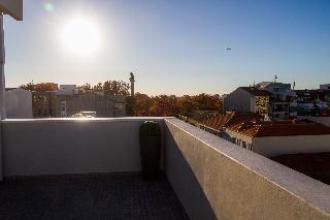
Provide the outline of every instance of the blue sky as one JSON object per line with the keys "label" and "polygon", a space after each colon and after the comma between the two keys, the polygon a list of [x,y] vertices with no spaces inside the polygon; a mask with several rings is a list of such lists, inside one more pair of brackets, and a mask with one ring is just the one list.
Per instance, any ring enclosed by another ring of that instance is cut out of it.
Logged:
{"label": "blue sky", "polygon": [[[177,94],[216,93],[220,94],[229,92],[239,86],[245,86],[260,81],[273,80],[275,74],[279,76],[279,81],[290,82],[296,81],[297,88],[317,88],[320,83],[330,83],[330,0],[309,0],[278,0],[274,1],[260,0],[229,1],[157,0],[69,0],[24,0],[24,22],[17,22],[10,18],[5,18],[6,48],[6,80],[8,88],[32,81],[39,82],[51,81],[59,83],[82,84],[86,82],[94,84],[100,81],[115,79],[128,81],[130,71],[136,72],[136,87],[137,91],[153,95],[162,94]],[[92,19],[98,27],[102,39],[100,48],[88,59],[74,56],[66,51],[59,39],[62,26],[66,24],[73,14]],[[53,10],[49,11],[44,8],[46,3],[52,4]],[[227,47],[233,48],[227,52]]]}

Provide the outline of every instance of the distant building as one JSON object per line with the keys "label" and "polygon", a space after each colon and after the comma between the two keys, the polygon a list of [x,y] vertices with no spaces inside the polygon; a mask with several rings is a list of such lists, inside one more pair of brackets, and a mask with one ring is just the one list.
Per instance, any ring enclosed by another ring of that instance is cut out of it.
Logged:
{"label": "distant building", "polygon": [[267,115],[268,113],[268,108],[269,98],[271,94],[269,92],[260,90],[253,87],[240,87],[236,89],[236,90],[224,97],[224,112],[233,111],[245,113],[249,112],[252,113],[257,113],[261,115]]}
{"label": "distant building", "polygon": [[32,110],[32,93],[29,91],[19,88],[15,88],[11,89],[6,89],[5,97],[6,113],[6,117],[9,118],[31,118],[33,117]]}
{"label": "distant building", "polygon": [[228,95],[224,98],[224,110],[227,111],[248,112],[253,113],[257,113],[263,116],[268,116],[274,119],[278,119],[283,120],[291,118],[295,118],[297,115],[297,108],[296,97],[295,93],[291,88],[291,84],[287,84],[275,82],[262,82],[253,87],[240,87],[233,92]]}
{"label": "distant building", "polygon": [[266,121],[260,115],[251,113],[243,113],[231,112],[223,115],[219,114],[219,115],[201,122],[201,129],[210,128],[221,137],[239,146],[268,157],[271,157],[285,154],[308,153],[313,153],[330,152],[330,127],[310,121],[300,120],[297,120]]}
{"label": "distant building", "polygon": [[320,85],[320,90],[324,90],[322,91],[326,90],[330,91],[330,84],[324,84]]}
{"label": "distant building", "polygon": [[53,91],[41,93],[37,93],[33,94],[34,103],[33,109],[33,113],[34,117],[70,117],[75,114],[84,111],[95,111],[97,117],[121,117],[126,116],[126,96],[119,96],[107,95],[102,93],[98,93],[90,92],[80,93],[76,92],[76,88],[72,85],[68,85],[61,88],[57,91]]}
{"label": "distant building", "polygon": [[269,102],[269,116],[274,119],[282,119],[295,118],[297,115],[297,107],[296,96],[295,92],[291,88],[291,84],[287,83],[273,82],[263,82],[256,85],[256,88],[263,91],[267,91],[271,94]]}
{"label": "distant building", "polygon": [[77,85],[60,85],[59,90],[55,92],[59,95],[71,95],[78,94],[78,90],[76,86]]}
{"label": "distant building", "polygon": [[226,139],[242,147],[265,156],[270,157],[286,154],[307,153],[311,153],[330,152],[330,127],[318,123],[301,121],[245,121],[233,124],[225,128]]}
{"label": "distant building", "polygon": [[320,89],[307,90],[297,90],[295,91],[297,95],[297,107],[298,115],[301,116],[329,116],[330,114],[330,92],[329,88],[330,84],[323,84],[325,85],[320,85]]}

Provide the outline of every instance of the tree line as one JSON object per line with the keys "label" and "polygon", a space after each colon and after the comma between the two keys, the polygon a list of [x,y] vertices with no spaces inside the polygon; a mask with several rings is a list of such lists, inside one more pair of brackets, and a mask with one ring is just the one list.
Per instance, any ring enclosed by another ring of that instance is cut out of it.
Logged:
{"label": "tree line", "polygon": [[[123,81],[109,80],[102,83],[102,82],[97,83],[96,85],[92,85],[88,83],[86,83],[77,87],[77,89],[79,93],[93,92],[101,92],[105,94],[112,95],[119,95],[128,96],[130,87],[129,84]],[[56,83],[51,82],[39,83],[34,84],[33,82],[31,82],[22,85],[19,87],[34,93],[41,93],[49,91],[55,91],[59,89],[58,84]]]}
{"label": "tree line", "polygon": [[134,97],[134,110],[133,114],[137,116],[173,116],[182,115],[192,117],[199,117],[195,115],[207,114],[211,112],[215,112],[218,113],[222,111],[222,107],[223,103],[219,95],[211,95],[203,93],[201,94],[192,96],[188,95],[181,96],[169,95],[149,96],[145,94],[140,93],[136,93]]}
{"label": "tree line", "polygon": [[[219,95],[212,95],[204,93],[192,96],[188,95],[179,96],[171,95],[165,95],[151,96],[141,93],[137,93],[132,97],[129,92],[130,86],[129,84],[123,81],[108,80],[104,82],[100,82],[95,85],[93,85],[86,83],[77,87],[79,93],[94,92],[102,92],[103,94],[114,95],[122,95],[127,97],[127,105],[126,107],[128,115],[137,116],[173,116],[182,115],[196,118],[200,115],[211,113],[213,112],[218,113],[222,111],[223,103]],[[35,94],[51,91],[55,91],[59,89],[58,84],[53,82],[39,83],[35,84],[31,82],[21,86],[21,88],[28,90]]]}

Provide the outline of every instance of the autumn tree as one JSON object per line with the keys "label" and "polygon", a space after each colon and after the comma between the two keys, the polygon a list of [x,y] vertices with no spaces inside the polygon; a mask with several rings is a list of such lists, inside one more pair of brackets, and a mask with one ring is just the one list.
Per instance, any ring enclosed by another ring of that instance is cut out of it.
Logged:
{"label": "autumn tree", "polygon": [[178,97],[177,102],[177,106],[180,112],[180,114],[186,115],[186,116],[190,115],[193,110],[197,108],[197,106],[194,102],[192,97],[187,95],[185,95],[181,97]]}
{"label": "autumn tree", "polygon": [[82,85],[77,87],[77,88],[79,92],[84,92],[82,93],[87,92],[92,90],[92,89],[91,85],[88,83],[86,83]]}
{"label": "autumn tree", "polygon": [[114,95],[120,95],[127,96],[129,95],[129,91],[130,87],[129,84],[123,81],[122,81],[108,80],[110,81],[105,81],[103,84],[103,91],[105,94]]}
{"label": "autumn tree", "polygon": [[21,85],[20,88],[21,88],[25,90],[32,91],[30,92],[34,91],[34,86],[33,82],[29,82],[29,83]]}
{"label": "autumn tree", "polygon": [[210,95],[203,93],[193,97],[193,101],[196,102],[197,106],[198,106],[198,110],[209,111],[220,111],[221,107],[221,101],[219,96],[217,95]]}
{"label": "autumn tree", "polygon": [[152,104],[152,98],[151,98],[147,95],[146,94],[136,93],[134,97],[135,99],[135,114],[138,116],[149,116],[150,114],[150,108]]}
{"label": "autumn tree", "polygon": [[201,94],[195,96],[191,96],[185,95],[181,97],[177,97],[173,95],[162,95],[151,97],[145,94],[137,93],[135,97],[135,111],[136,115],[141,116],[174,116],[179,115],[191,116],[195,114],[206,114],[214,112],[217,113],[221,111],[222,107],[222,102],[219,95],[215,95]]}
{"label": "autumn tree", "polygon": [[100,92],[104,91],[103,90],[103,86],[101,82],[97,83],[97,84],[93,86],[93,91]]}
{"label": "autumn tree", "polygon": [[173,95],[169,96],[165,95],[161,95],[159,96],[153,97],[152,104],[150,108],[150,114],[154,116],[173,116],[177,115],[178,111],[177,104],[177,100],[176,96]]}
{"label": "autumn tree", "polygon": [[39,92],[54,91],[58,90],[58,84],[50,82],[43,83],[33,84],[33,82],[32,82],[25,84],[19,87],[28,90],[32,92]]}

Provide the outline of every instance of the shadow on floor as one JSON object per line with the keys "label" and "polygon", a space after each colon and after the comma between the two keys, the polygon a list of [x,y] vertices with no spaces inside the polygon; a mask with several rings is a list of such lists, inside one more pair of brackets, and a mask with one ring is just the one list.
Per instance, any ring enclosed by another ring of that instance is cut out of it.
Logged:
{"label": "shadow on floor", "polygon": [[23,177],[7,179],[0,185],[0,219],[97,219],[103,219],[122,220],[126,219],[161,220],[184,220],[188,218],[181,204],[165,178],[155,182],[146,182],[137,174],[128,174],[115,175],[99,174],[97,175],[78,175],[38,177]]}

